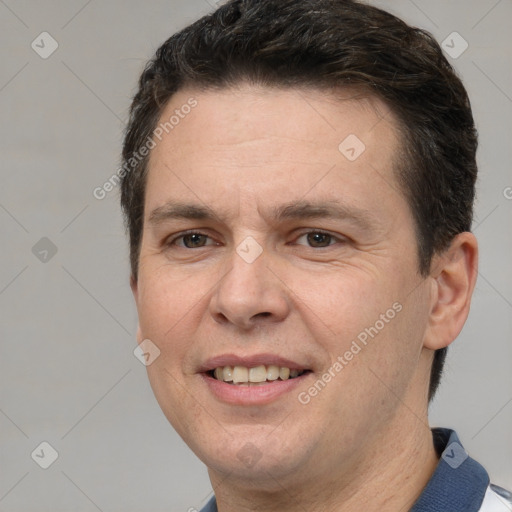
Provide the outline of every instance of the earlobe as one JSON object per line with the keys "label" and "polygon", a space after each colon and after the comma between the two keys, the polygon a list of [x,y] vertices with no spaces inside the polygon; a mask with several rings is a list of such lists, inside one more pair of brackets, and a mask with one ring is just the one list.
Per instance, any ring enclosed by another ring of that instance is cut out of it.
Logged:
{"label": "earlobe", "polygon": [[471,297],[474,289],[478,271],[478,245],[476,239],[472,233],[464,232],[455,237],[447,250],[435,258],[430,278],[432,282],[431,307],[428,329],[425,335],[424,346],[429,349],[436,350],[448,346],[458,335],[462,329],[469,313]]}

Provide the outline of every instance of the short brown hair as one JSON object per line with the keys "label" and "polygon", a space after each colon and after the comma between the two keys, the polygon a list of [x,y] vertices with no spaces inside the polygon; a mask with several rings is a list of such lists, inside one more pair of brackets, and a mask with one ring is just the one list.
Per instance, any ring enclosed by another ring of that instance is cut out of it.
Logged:
{"label": "short brown hair", "polygon": [[[411,209],[416,228],[419,272],[424,276],[428,275],[433,254],[445,250],[454,236],[471,228],[477,169],[476,161],[477,137],[468,96],[463,85],[432,36],[424,30],[412,27],[388,12],[353,0],[232,0],[169,38],[158,50],[140,77],[138,91],[133,100],[122,153],[123,163],[136,162],[121,180],[121,202],[130,239],[130,256],[132,276],[136,280],[142,234],[148,157],[137,160],[132,159],[146,140],[151,137],[164,107],[177,91],[188,86],[198,86],[207,89],[228,87],[244,81],[271,87],[312,87],[320,90],[356,86],[384,100],[399,120],[403,157],[396,169],[396,176]],[[446,348],[435,352],[430,381],[429,400],[433,396],[438,386],[446,354]]]}

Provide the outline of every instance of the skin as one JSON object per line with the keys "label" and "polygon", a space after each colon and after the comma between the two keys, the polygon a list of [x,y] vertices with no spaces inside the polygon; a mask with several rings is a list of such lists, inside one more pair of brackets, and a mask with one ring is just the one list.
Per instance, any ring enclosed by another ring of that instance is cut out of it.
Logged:
{"label": "skin", "polygon": [[[394,161],[400,146],[396,120],[380,99],[360,97],[348,89],[335,94],[310,90],[272,89],[243,84],[230,90],[206,91],[184,89],[173,96],[160,117],[165,121],[192,96],[199,105],[156,145],[150,157],[138,278],[131,281],[139,317],[138,343],[149,338],[162,353],[147,369],[153,391],[166,417],[199,458],[207,465],[220,512],[259,510],[366,511],[408,510],[430,478],[438,461],[428,424],[427,407],[428,380],[434,350],[452,343],[465,322],[476,277],[477,247],[473,234],[459,234],[446,252],[435,257],[429,277],[419,275],[415,232],[411,211],[393,175]],[[261,406],[227,404],[212,394],[198,371],[207,358],[227,353],[245,356],[268,352],[297,361],[311,370],[295,390]],[[299,392],[308,390],[344,354],[361,332],[370,327],[396,302],[403,307],[307,405],[296,399]],[[319,217],[278,220],[272,215],[273,207],[297,201],[339,201],[347,210],[363,212],[364,219]],[[151,218],[153,211],[173,201],[211,207],[218,219]],[[365,152],[351,162],[337,148],[350,133],[364,142]],[[247,263],[235,250],[250,235],[264,251],[253,263]],[[186,229],[202,233],[196,248],[190,238],[178,238]],[[242,455],[251,449],[258,460],[252,465]],[[328,232],[328,237],[308,236],[307,232]]]}

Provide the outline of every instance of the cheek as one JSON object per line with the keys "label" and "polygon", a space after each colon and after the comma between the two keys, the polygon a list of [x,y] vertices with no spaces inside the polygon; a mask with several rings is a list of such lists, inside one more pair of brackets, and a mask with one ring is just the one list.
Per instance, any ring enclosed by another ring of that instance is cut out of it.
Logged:
{"label": "cheek", "polygon": [[[310,323],[311,331],[317,334],[316,341],[322,344],[329,354],[331,363],[342,358],[341,365],[334,369],[336,376],[332,390],[338,387],[337,393],[342,392],[345,397],[352,397],[351,403],[368,402],[370,396],[380,403],[392,398],[391,389],[401,394],[412,378],[417,367],[422,345],[422,336],[427,322],[425,288],[414,283],[417,288],[411,293],[413,282],[406,282],[405,273],[343,272],[339,271],[335,278],[328,280],[321,288],[312,286],[313,281],[303,281],[301,287],[304,291],[305,303],[308,307],[301,306],[303,311],[319,328]],[[321,336],[321,327],[326,334]]]}
{"label": "cheek", "polygon": [[[191,345],[190,341],[194,336],[199,308],[202,307],[201,298],[204,294],[198,294],[196,286],[190,286],[186,279],[176,280],[171,278],[163,267],[151,269],[147,267],[139,276],[138,295],[138,311],[142,339],[149,339],[159,347],[160,354],[151,365],[146,367],[149,381],[156,399],[168,420],[182,437],[191,429],[189,415],[201,417],[197,402],[191,399],[187,391],[188,381],[191,366],[187,359]],[[182,414],[185,407],[187,415]]]}
{"label": "cheek", "polygon": [[166,361],[166,365],[175,365],[180,362],[187,344],[184,334],[186,332],[188,336],[192,336],[194,329],[193,320],[203,306],[204,292],[185,279],[173,280],[164,272],[148,271],[139,276],[138,301],[138,308],[139,322],[142,336],[151,340],[160,348],[162,359]]}
{"label": "cheek", "polygon": [[383,275],[372,269],[352,268],[347,266],[332,269],[328,274],[315,276],[310,274],[304,273],[299,280],[295,280],[296,285],[293,289],[295,295],[298,299],[296,303],[297,307],[301,309],[303,318],[310,318],[313,323],[315,320],[332,341],[333,349],[341,350],[367,328],[374,326],[375,322],[379,321],[380,315],[392,307],[394,300],[393,288]]}
{"label": "cheek", "polygon": [[[382,411],[390,412],[401,403],[401,399],[409,392],[410,387],[419,385],[416,378],[421,359],[424,332],[428,321],[427,304],[423,287],[418,287],[413,294],[404,296],[403,290],[389,297],[389,303],[384,304],[357,337],[365,341],[364,345],[359,343],[362,349],[357,358],[360,358],[351,370],[350,378],[360,384],[353,387],[356,402],[367,400],[364,393],[371,393],[376,407],[381,403]],[[400,298],[392,302],[395,297]]]}

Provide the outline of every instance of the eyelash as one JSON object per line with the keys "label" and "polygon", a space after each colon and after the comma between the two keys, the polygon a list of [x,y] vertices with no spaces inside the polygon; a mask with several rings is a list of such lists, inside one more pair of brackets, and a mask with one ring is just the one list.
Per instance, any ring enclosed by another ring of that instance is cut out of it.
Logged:
{"label": "eyelash", "polygon": [[[345,239],[341,237],[338,237],[328,232],[320,230],[310,230],[302,232],[298,235],[296,239],[298,239],[306,235],[311,234],[318,234],[329,237],[333,240],[339,243],[344,243]],[[177,241],[183,238],[188,235],[198,235],[205,236],[212,240],[212,238],[205,234],[199,231],[191,230],[183,232],[178,235],[170,240],[165,242],[165,246],[174,246]],[[324,247],[316,247],[308,246],[309,248],[316,249],[325,249],[335,244],[330,244]],[[179,246],[180,248],[189,250],[194,249],[189,247]],[[200,249],[207,246],[201,246],[197,248]]]}

